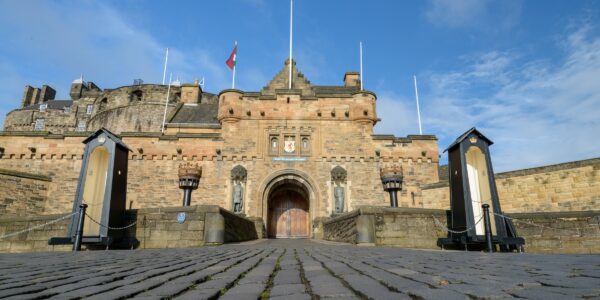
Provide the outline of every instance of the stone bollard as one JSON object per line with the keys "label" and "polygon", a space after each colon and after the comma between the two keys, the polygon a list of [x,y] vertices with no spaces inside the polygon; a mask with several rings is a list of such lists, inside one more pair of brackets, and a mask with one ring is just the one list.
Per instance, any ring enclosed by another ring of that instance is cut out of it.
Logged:
{"label": "stone bollard", "polygon": [[217,212],[218,213],[206,213],[205,218],[205,234],[204,238],[205,244],[211,244],[215,245],[224,243],[225,235],[225,222],[224,218],[221,214]]}
{"label": "stone bollard", "polygon": [[89,206],[86,204],[82,204],[78,207],[80,208],[78,217],[79,217],[76,231],[75,240],[73,246],[72,251],[79,251],[81,250],[81,246],[83,234],[84,222],[86,214],[86,208]]}
{"label": "stone bollard", "polygon": [[373,215],[359,215],[356,222],[357,229],[356,242],[359,245],[375,245],[375,221]]}

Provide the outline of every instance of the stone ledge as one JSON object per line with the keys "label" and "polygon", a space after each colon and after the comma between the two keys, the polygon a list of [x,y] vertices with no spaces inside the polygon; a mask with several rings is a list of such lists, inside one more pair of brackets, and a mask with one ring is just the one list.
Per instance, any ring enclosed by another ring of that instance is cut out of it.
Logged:
{"label": "stone ledge", "polygon": [[220,212],[220,207],[216,205],[194,205],[196,206],[180,207],[173,207],[151,208],[133,209],[127,211],[134,211],[140,214],[164,213],[173,212],[209,212],[216,213]]}
{"label": "stone ledge", "polygon": [[400,207],[396,208],[379,206],[360,206],[356,208],[358,212],[359,210],[361,215],[370,214],[385,213],[402,214],[429,214],[446,215],[446,211],[441,209],[417,208],[408,208]]}
{"label": "stone ledge", "polygon": [[0,175],[4,175],[18,177],[22,178],[38,180],[50,182],[52,181],[52,178],[49,176],[39,174],[35,174],[29,173],[10,170],[4,169],[0,169]]}
{"label": "stone ledge", "polygon": [[48,221],[57,219],[62,217],[68,215],[66,212],[62,214],[43,215],[29,216],[7,215],[0,216],[0,223],[11,223],[17,221],[21,222],[21,221],[25,222],[36,221]]}
{"label": "stone ledge", "polygon": [[435,183],[426,184],[421,187],[422,190],[434,189],[444,187],[449,187],[449,181],[445,180],[444,181],[440,181]]}
{"label": "stone ledge", "polygon": [[521,219],[545,219],[568,218],[591,217],[600,217],[600,210],[594,210],[590,211],[580,211],[558,212],[542,212],[520,213],[506,213],[506,215],[512,218]]}
{"label": "stone ledge", "polygon": [[522,176],[530,175],[540,173],[560,171],[564,170],[584,167],[589,166],[597,166],[600,170],[600,158],[594,158],[590,159],[569,162],[557,164],[518,170],[504,172],[495,174],[495,179],[501,179]]}

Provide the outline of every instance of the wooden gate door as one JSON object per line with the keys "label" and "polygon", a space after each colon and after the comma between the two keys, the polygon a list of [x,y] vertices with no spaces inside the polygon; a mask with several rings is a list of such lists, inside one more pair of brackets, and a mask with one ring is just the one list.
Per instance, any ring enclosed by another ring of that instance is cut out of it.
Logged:
{"label": "wooden gate door", "polygon": [[276,194],[270,203],[269,212],[269,237],[282,238],[305,238],[309,236],[309,224],[308,203],[299,193],[292,191],[283,191]]}

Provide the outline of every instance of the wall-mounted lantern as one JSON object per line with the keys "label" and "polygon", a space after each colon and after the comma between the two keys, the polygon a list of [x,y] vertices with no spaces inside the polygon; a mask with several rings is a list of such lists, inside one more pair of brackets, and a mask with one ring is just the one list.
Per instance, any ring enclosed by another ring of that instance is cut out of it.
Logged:
{"label": "wall-mounted lantern", "polygon": [[197,164],[189,162],[179,164],[178,177],[179,175],[179,188],[184,190],[183,201],[183,206],[190,206],[191,200],[191,191],[198,188],[200,179],[202,174],[202,167]]}
{"label": "wall-mounted lantern", "polygon": [[389,193],[390,197],[390,207],[398,207],[397,192],[402,189],[402,184],[403,180],[402,169],[401,167],[396,165],[385,167],[380,170],[380,175],[384,190]]}

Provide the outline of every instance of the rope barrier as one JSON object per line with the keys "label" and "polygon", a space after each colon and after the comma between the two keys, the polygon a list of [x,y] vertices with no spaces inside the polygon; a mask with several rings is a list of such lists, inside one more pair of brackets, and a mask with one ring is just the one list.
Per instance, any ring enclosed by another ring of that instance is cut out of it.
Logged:
{"label": "rope barrier", "polygon": [[54,220],[52,220],[43,224],[38,225],[25,229],[15,232],[7,234],[0,236],[0,239],[2,239],[18,235],[24,233],[53,224],[58,222],[69,218],[78,213],[79,212],[75,212],[70,214],[69,214]]}
{"label": "rope barrier", "polygon": [[478,223],[482,221],[483,217],[482,215],[477,222],[473,225],[464,230],[460,231],[456,231],[448,228],[439,221],[436,217],[432,215],[432,219],[433,218],[436,225],[441,228],[448,231],[449,232],[457,234],[464,233],[469,231],[476,227]]}
{"label": "rope barrier", "polygon": [[104,228],[106,228],[112,230],[123,230],[129,228],[133,226],[138,222],[136,221],[126,226],[122,227],[112,227],[105,225],[102,224],[94,219],[88,214],[86,213],[87,218],[91,220],[94,223]]}

